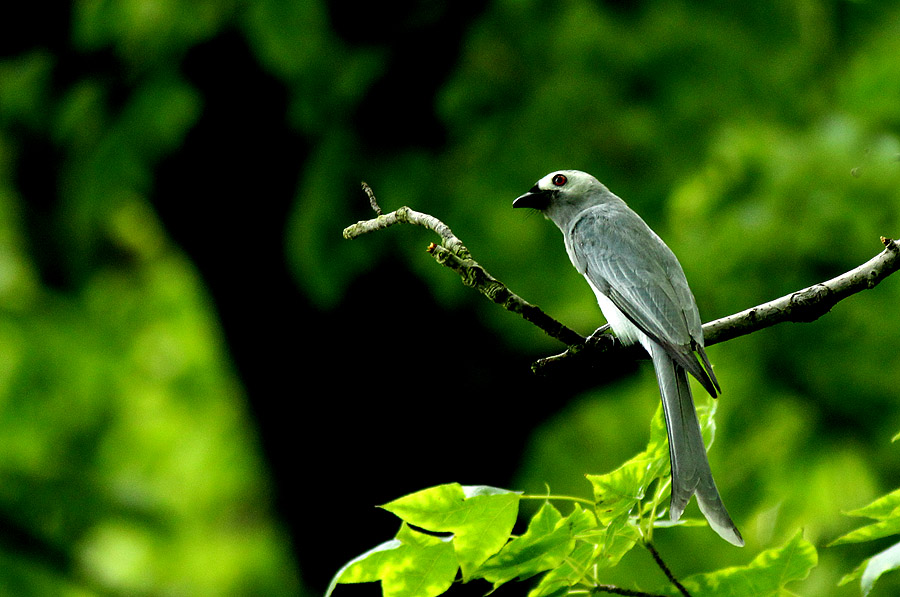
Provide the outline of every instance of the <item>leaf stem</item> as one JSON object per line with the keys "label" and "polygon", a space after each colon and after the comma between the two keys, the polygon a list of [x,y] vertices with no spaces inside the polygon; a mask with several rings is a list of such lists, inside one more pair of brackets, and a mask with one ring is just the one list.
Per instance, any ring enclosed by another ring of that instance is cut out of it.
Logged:
{"label": "leaf stem", "polygon": [[555,495],[543,494],[545,495],[532,495],[526,494],[520,496],[520,499],[543,500],[560,500],[577,502],[586,504],[592,506],[592,507],[596,505],[593,501],[585,498],[581,498],[573,496]]}
{"label": "leaf stem", "polygon": [[[671,477],[667,477],[663,479],[657,479],[655,483],[655,490],[651,508],[649,515],[646,519],[647,525],[645,536],[645,543],[652,543],[654,524],[657,518],[657,508],[660,506],[662,498],[671,481]],[[641,527],[643,531],[643,525]]]}

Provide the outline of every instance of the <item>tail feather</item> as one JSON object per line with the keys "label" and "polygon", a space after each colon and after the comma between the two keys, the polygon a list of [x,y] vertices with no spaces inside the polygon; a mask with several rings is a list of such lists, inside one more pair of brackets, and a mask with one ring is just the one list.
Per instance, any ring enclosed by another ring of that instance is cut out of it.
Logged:
{"label": "tail feather", "polygon": [[672,483],[670,507],[670,517],[674,521],[680,518],[692,495],[696,495],[700,509],[713,529],[725,540],[737,546],[743,546],[744,542],[739,531],[731,519],[720,497],[711,472],[699,423],[693,401],[686,371],[671,358],[662,347],[654,343],[651,353],[659,384],[666,421],[669,441]]}

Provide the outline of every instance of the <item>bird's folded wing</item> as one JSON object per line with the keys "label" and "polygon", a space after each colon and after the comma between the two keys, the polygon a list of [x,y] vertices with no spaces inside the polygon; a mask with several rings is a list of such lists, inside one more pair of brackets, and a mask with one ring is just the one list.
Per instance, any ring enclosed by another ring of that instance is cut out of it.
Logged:
{"label": "bird's folded wing", "polygon": [[574,223],[567,238],[567,247],[579,271],[586,276],[594,287],[607,296],[636,327],[667,350],[673,359],[699,380],[712,395],[716,395],[717,385],[697,359],[693,350],[702,350],[703,342],[701,321],[682,269],[674,255],[658,236],[629,208],[603,205],[586,210]]}

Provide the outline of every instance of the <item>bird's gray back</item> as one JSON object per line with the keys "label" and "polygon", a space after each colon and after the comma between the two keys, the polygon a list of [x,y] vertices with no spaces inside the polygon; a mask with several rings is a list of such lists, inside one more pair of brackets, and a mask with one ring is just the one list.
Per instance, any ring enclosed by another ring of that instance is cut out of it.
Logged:
{"label": "bird's gray back", "polygon": [[564,235],[567,250],[575,267],[590,280],[591,284],[611,299],[622,312],[647,334],[665,344],[686,347],[694,343],[703,345],[702,326],[696,303],[679,262],[672,252],[641,218],[616,196],[617,201],[606,201],[583,210],[572,219]]}

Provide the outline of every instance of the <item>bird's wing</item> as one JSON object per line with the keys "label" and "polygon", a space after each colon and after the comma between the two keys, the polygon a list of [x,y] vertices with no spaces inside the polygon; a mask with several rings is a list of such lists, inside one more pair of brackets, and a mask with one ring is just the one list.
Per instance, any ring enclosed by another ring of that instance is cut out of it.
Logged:
{"label": "bird's wing", "polygon": [[673,253],[640,217],[623,204],[604,204],[584,211],[571,227],[567,240],[571,257],[579,271],[587,277],[593,286],[609,298],[635,326],[665,349],[673,359],[698,379],[713,396],[717,395],[718,384],[711,370],[707,373],[694,354],[695,349],[703,355],[703,340],[701,323],[694,299],[681,267]]}

